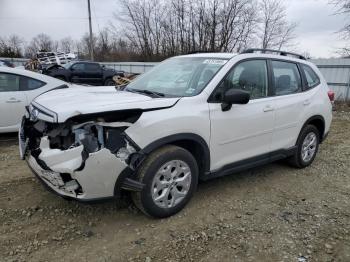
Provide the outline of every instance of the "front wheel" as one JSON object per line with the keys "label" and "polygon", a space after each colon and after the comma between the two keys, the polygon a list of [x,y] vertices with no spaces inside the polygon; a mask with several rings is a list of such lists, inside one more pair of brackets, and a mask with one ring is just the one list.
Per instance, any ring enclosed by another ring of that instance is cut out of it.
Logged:
{"label": "front wheel", "polygon": [[306,125],[308,126],[304,127],[300,134],[296,145],[297,147],[296,153],[289,160],[290,164],[294,166],[299,168],[303,168],[309,166],[313,161],[318,151],[319,143],[320,139],[320,135],[318,130],[315,126],[311,125]]}
{"label": "front wheel", "polygon": [[161,218],[170,216],[180,211],[188,203],[196,189],[198,181],[198,167],[195,159],[188,151],[180,147],[169,145],[155,151],[149,155],[141,167],[137,175],[140,182],[145,185],[142,191],[133,193],[132,197],[136,206],[146,214],[155,217]]}

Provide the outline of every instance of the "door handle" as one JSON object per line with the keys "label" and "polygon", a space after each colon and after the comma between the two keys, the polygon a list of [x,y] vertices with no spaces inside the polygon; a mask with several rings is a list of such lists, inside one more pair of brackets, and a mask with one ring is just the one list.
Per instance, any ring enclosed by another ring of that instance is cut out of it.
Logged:
{"label": "door handle", "polygon": [[19,103],[23,101],[17,99],[13,97],[11,98],[10,99],[5,102],[7,103]]}
{"label": "door handle", "polygon": [[272,106],[268,105],[262,110],[265,112],[275,111],[274,110],[274,108]]}
{"label": "door handle", "polygon": [[311,103],[310,100],[306,99],[308,100],[306,100],[302,103],[306,106],[310,104]]}

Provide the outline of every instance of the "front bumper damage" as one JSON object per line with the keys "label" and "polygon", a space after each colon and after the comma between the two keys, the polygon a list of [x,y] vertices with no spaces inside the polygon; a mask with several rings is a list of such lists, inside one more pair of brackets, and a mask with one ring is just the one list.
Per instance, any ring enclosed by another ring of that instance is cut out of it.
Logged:
{"label": "front bumper damage", "polygon": [[120,189],[131,190],[142,190],[143,185],[134,179],[135,172],[143,156],[138,153],[139,149],[124,132],[132,123],[126,122],[106,122],[102,119],[96,119],[80,123],[69,121],[60,125],[39,120],[34,121],[25,116],[20,129],[19,138],[20,152],[32,170],[41,181],[53,191],[61,196],[84,201],[89,201],[114,197],[120,194]]}

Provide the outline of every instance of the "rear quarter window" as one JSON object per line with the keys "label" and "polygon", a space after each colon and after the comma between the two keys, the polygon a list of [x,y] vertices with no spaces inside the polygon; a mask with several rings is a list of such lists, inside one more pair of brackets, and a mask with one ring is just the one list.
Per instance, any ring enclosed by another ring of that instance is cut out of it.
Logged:
{"label": "rear quarter window", "polygon": [[315,87],[320,84],[320,80],[318,76],[310,66],[303,64],[301,66],[303,71],[304,71],[305,76],[306,80],[306,84],[305,89],[308,90],[314,87]]}
{"label": "rear quarter window", "polygon": [[20,90],[23,91],[29,91],[37,89],[45,85],[47,83],[38,80],[36,79],[31,78],[23,76],[21,76],[20,81]]}
{"label": "rear quarter window", "polygon": [[8,92],[19,91],[20,81],[20,76],[8,73],[0,73],[0,92]]}

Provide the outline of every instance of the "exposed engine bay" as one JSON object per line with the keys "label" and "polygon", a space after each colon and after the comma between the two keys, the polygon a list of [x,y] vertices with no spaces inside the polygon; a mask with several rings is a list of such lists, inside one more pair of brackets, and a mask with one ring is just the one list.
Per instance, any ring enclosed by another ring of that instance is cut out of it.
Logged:
{"label": "exposed engine bay", "polygon": [[76,198],[83,197],[84,199],[105,197],[113,195],[114,186],[119,175],[126,167],[134,170],[137,166],[141,158],[138,146],[126,135],[124,131],[140,118],[141,112],[133,110],[132,111],[110,114],[112,113],[104,113],[102,117],[95,115],[83,115],[70,119],[64,123],[52,123],[41,120],[32,121],[33,119],[25,118],[22,124],[22,131],[20,135],[20,139],[25,145],[25,149],[23,153],[26,157],[31,166],[38,166],[41,172],[35,172],[51,187],[62,194]]}

